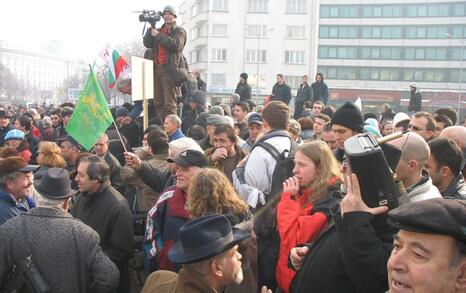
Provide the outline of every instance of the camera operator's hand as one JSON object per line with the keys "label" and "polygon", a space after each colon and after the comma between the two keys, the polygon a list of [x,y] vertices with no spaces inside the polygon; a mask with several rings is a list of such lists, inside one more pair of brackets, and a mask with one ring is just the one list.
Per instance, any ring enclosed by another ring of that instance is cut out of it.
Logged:
{"label": "camera operator's hand", "polygon": [[347,176],[346,179],[347,193],[346,195],[340,204],[342,218],[345,212],[354,212],[358,211],[367,212],[376,215],[382,214],[388,211],[388,206],[382,206],[374,208],[369,208],[362,199],[361,194],[360,188],[357,176],[355,174],[351,174],[351,176]]}
{"label": "camera operator's hand", "polygon": [[159,33],[160,32],[156,29],[151,28],[151,35],[152,37],[156,37]]}

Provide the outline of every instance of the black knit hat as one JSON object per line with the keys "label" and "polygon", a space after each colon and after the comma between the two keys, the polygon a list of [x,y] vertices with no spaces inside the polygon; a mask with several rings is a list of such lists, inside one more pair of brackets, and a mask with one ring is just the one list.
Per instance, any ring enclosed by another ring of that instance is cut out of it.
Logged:
{"label": "black knit hat", "polygon": [[349,128],[354,131],[362,133],[364,125],[363,117],[361,111],[355,106],[353,102],[349,101],[336,110],[331,120],[331,124],[337,124]]}
{"label": "black knit hat", "polygon": [[246,73],[241,73],[240,76],[242,78],[245,80],[249,79],[248,78],[248,74]]}

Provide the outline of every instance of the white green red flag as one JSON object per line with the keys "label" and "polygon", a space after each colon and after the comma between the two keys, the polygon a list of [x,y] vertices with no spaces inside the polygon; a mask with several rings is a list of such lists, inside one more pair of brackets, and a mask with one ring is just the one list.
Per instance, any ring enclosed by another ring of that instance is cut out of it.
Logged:
{"label": "white green red flag", "polygon": [[131,70],[128,63],[126,58],[119,53],[118,50],[107,47],[102,53],[103,58],[109,67],[109,73],[108,77],[109,83],[109,88],[112,89],[117,81],[122,80],[129,78],[130,74],[131,74]]}

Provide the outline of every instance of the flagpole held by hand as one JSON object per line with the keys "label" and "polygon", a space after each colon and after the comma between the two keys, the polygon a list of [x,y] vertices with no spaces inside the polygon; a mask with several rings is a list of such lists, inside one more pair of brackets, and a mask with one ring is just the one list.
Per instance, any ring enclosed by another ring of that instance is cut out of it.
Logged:
{"label": "flagpole held by hand", "polygon": [[123,140],[117,125],[116,124],[114,120],[113,119],[113,123],[117,132],[118,135],[121,143],[126,154],[126,152],[128,152],[126,148],[125,144]]}

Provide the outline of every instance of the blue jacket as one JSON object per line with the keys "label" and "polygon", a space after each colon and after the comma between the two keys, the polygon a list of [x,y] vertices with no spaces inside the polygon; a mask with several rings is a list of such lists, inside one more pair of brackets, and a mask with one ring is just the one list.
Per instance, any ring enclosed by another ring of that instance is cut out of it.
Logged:
{"label": "blue jacket", "polygon": [[169,142],[182,138],[186,137],[182,132],[180,128],[177,128],[175,132],[171,135],[170,134],[169,141]]}
{"label": "blue jacket", "polygon": [[18,202],[13,199],[10,194],[1,188],[0,189],[0,225],[1,225],[8,220],[21,214],[22,213],[26,212],[35,206],[33,199],[29,197],[26,198],[26,202]]}

